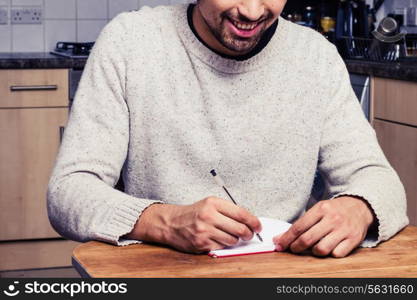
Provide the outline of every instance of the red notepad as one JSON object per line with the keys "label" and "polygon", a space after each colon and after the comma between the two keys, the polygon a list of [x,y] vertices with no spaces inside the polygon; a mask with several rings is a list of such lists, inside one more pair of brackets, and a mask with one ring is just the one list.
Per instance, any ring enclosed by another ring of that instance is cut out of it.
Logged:
{"label": "red notepad", "polygon": [[282,233],[288,230],[291,224],[286,222],[270,218],[260,217],[259,219],[262,225],[262,231],[260,234],[263,240],[261,243],[255,234],[251,241],[246,241],[240,240],[239,243],[234,246],[218,250],[213,250],[208,253],[208,255],[216,258],[221,257],[227,257],[253,254],[266,253],[275,251],[275,246],[273,243],[273,237]]}

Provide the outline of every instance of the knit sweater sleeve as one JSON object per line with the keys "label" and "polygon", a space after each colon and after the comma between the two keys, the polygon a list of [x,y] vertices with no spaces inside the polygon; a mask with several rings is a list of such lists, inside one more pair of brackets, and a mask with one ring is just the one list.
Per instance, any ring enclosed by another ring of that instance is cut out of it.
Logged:
{"label": "knit sweater sleeve", "polygon": [[72,108],[62,143],[48,188],[48,213],[52,226],[63,236],[78,241],[99,240],[119,245],[124,245],[137,242],[120,238],[132,230],[142,211],[150,205],[158,201],[137,198],[121,192],[114,188],[127,155],[129,139],[129,111],[125,97],[126,71],[127,59],[122,45],[128,30],[119,19],[124,17],[120,15],[107,25],[98,38],[86,65]]}
{"label": "knit sweater sleeve", "polygon": [[366,119],[350,84],[349,76],[345,64],[338,54],[336,48],[331,48],[328,56],[328,69],[329,89],[330,93],[322,133],[319,157],[319,168],[325,179],[330,198],[346,195],[356,196],[366,200],[372,209],[377,219],[377,227],[374,232],[370,231],[361,246],[366,247],[372,247],[383,241],[388,239],[409,223],[406,213],[406,201],[404,188],[398,176],[385,157],[377,141],[375,132]]}

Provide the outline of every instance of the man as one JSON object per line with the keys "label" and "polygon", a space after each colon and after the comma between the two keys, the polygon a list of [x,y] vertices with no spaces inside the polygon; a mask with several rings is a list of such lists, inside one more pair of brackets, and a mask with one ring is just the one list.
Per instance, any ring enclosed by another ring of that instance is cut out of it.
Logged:
{"label": "man", "polygon": [[[369,247],[389,238],[408,223],[404,190],[397,176],[385,158],[351,88],[347,71],[335,48],[316,32],[289,22],[279,17],[286,0],[199,0],[196,5],[150,8],[119,15],[103,30],[87,63],[76,97],[48,191],[48,206],[51,222],[62,235],[81,241],[96,239],[120,245],[143,241],[166,244],[183,251],[198,253],[233,245],[240,239],[247,240],[262,229],[258,215],[294,222],[289,231],[273,239],[278,251],[290,250],[296,253],[309,249],[315,255],[341,257],[346,256],[359,245]],[[329,196],[304,213],[311,191],[317,166],[324,176]],[[209,172],[213,167],[221,173],[240,207],[227,200],[213,181]],[[113,189],[123,166],[125,193]]]}

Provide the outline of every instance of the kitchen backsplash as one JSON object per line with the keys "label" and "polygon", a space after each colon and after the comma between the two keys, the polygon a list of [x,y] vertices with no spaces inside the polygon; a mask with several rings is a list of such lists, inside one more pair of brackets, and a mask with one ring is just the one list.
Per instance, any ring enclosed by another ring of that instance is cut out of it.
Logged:
{"label": "kitchen backsplash", "polygon": [[[171,5],[181,3],[192,2],[188,0],[0,0],[0,11],[7,11],[7,18],[0,23],[0,52],[38,52],[49,51],[53,49],[57,41],[75,41],[82,42],[95,40],[105,24],[120,12],[137,9],[143,6]],[[12,24],[11,17],[13,9],[20,8],[29,8],[36,7],[41,8],[42,13],[41,24]]]}

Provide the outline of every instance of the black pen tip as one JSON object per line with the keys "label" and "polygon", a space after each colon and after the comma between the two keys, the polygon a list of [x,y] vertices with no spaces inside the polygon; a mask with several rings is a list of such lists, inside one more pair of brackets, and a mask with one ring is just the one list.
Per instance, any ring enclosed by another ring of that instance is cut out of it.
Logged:
{"label": "black pen tip", "polygon": [[258,238],[262,243],[263,241],[263,240],[259,233],[256,234]]}

